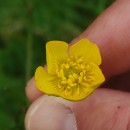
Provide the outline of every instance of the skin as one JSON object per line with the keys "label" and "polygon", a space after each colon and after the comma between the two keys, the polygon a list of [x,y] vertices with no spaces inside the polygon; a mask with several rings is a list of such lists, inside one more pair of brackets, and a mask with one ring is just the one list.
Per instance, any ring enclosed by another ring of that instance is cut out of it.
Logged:
{"label": "skin", "polygon": [[[102,63],[101,68],[106,78],[106,82],[103,86],[99,88],[90,96],[86,99],[79,102],[69,102],[69,103],[65,101],[65,105],[73,111],[76,118],[77,126],[78,130],[130,130],[130,92],[129,94],[130,88],[130,81],[129,83],[130,77],[130,0],[117,0],[96,19],[81,35],[73,40],[72,44],[80,39],[85,37],[99,46],[101,52],[102,58]],[[34,79],[31,79],[27,85],[26,90],[27,97],[33,102],[28,112],[25,120],[25,124],[26,128],[30,119],[32,125],[30,130],[33,130],[35,126],[35,122],[29,118],[27,118],[31,111],[37,106],[41,99],[48,98],[43,95],[40,91],[36,89]],[[55,113],[59,108],[61,110],[62,108],[57,107],[57,109],[51,110]],[[44,109],[39,109],[40,113],[44,113]],[[39,118],[34,116],[30,118]],[[44,106],[48,104],[45,103]],[[44,130],[44,125],[42,129]]]}

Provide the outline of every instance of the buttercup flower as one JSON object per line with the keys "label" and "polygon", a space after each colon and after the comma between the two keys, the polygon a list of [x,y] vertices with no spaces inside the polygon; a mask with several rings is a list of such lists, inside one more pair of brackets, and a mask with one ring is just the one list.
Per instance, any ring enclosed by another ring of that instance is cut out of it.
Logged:
{"label": "buttercup flower", "polygon": [[82,39],[73,45],[69,48],[68,49],[68,44],[62,41],[51,41],[46,44],[46,54],[47,66],[47,70],[44,70],[44,68],[40,66],[41,67],[38,67],[35,73],[35,79],[37,88],[43,92],[49,95],[59,96],[66,99],[74,101],[77,101],[83,99],[88,96],[98,87],[105,81],[105,79],[99,67],[101,63],[101,58],[99,50],[96,44],[94,44],[87,39]]}

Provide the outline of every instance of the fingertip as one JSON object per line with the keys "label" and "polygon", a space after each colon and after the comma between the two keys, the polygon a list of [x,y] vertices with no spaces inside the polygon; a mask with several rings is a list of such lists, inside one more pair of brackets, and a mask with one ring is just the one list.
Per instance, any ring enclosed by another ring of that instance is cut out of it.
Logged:
{"label": "fingertip", "polygon": [[35,81],[33,77],[31,80],[29,80],[25,89],[25,92],[27,96],[30,101],[34,101],[35,100],[43,94],[43,93],[39,91],[36,87]]}
{"label": "fingertip", "polygon": [[71,109],[63,104],[64,103],[60,103],[57,99],[57,97],[54,97],[45,95],[43,96],[42,96],[32,104],[27,113],[26,116],[25,120],[25,124],[26,130],[77,130],[76,125],[75,117]]}

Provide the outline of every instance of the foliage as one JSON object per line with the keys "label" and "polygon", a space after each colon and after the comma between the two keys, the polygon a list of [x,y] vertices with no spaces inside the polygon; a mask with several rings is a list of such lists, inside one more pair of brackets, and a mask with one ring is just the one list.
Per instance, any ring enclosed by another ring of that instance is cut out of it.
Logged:
{"label": "foliage", "polygon": [[45,64],[45,51],[44,46],[47,40],[64,40],[69,43],[73,38],[79,35],[96,17],[99,14],[113,1],[111,0],[107,1],[103,0],[94,0],[96,1],[88,0],[79,0],[81,1],[75,0],[3,0],[5,1],[0,0],[0,97],[1,95],[0,102],[0,130],[24,130],[24,122],[23,124],[25,112],[29,104],[24,93],[25,85],[27,80],[33,75],[35,70],[37,66]]}

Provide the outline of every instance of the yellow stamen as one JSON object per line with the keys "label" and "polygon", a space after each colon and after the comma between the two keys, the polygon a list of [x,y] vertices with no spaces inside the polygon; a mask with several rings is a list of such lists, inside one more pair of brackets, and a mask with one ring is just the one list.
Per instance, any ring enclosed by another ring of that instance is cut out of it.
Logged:
{"label": "yellow stamen", "polygon": [[68,63],[67,65],[66,63],[65,68],[68,69],[69,67]]}
{"label": "yellow stamen", "polygon": [[73,72],[73,77],[76,79],[78,79],[78,75],[74,73]]}
{"label": "yellow stamen", "polygon": [[57,75],[60,79],[60,83],[58,83],[58,88],[60,89],[63,84],[65,88],[65,95],[67,95],[71,94],[72,90],[70,89],[75,89],[75,93],[76,91],[79,96],[80,92],[80,87],[81,85],[85,86],[89,85],[87,83],[87,81],[90,85],[93,79],[94,81],[94,77],[90,75],[87,75],[87,71],[91,68],[90,67],[89,65],[84,65],[83,62],[83,58],[78,58],[80,59],[76,62],[75,63],[72,59],[68,59],[67,62],[68,63],[63,63],[59,68],[57,71],[56,69]]}
{"label": "yellow stamen", "polygon": [[67,84],[67,81],[61,81],[61,84]]}
{"label": "yellow stamen", "polygon": [[77,60],[77,63],[82,63],[83,62],[83,58],[79,58],[79,60]]}
{"label": "yellow stamen", "polygon": [[77,85],[76,83],[69,84],[71,87],[73,87]]}
{"label": "yellow stamen", "polygon": [[78,82],[81,83],[82,81],[82,76],[79,76]]}
{"label": "yellow stamen", "polygon": [[68,79],[67,83],[68,81],[68,85],[69,84],[73,83],[71,79]]}
{"label": "yellow stamen", "polygon": [[62,77],[62,81],[66,81],[66,77]]}
{"label": "yellow stamen", "polygon": [[75,82],[75,80],[74,76],[70,75],[69,74],[69,78],[73,81],[71,82]]}

